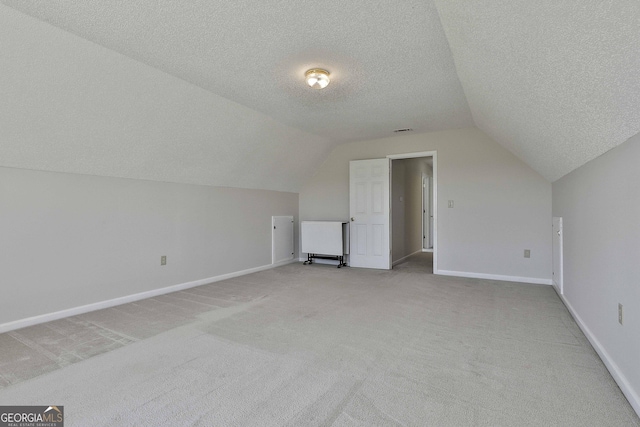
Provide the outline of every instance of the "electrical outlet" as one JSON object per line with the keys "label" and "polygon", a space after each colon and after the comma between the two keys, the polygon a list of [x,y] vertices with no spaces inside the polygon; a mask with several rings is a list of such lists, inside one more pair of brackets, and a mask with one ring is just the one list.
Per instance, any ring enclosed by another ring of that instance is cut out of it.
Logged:
{"label": "electrical outlet", "polygon": [[530,258],[530,251],[529,249],[525,249],[524,252],[524,257],[526,258]]}
{"label": "electrical outlet", "polygon": [[454,202],[453,200],[449,200],[448,203],[448,208],[453,208],[454,206]]}
{"label": "electrical outlet", "polygon": [[165,256],[161,256],[161,264],[162,266],[166,265],[167,261],[167,257]]}
{"label": "electrical outlet", "polygon": [[618,306],[618,321],[622,326],[623,324],[623,305],[619,303]]}

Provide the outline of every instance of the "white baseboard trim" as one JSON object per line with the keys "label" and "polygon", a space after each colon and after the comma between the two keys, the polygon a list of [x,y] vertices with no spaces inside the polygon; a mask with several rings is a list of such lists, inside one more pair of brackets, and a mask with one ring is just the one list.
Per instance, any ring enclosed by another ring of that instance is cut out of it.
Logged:
{"label": "white baseboard trim", "polygon": [[640,395],[631,385],[616,363],[612,359],[609,354],[590,330],[580,317],[564,295],[560,294],[554,286],[559,297],[566,307],[603,362],[636,413],[640,416]]}
{"label": "white baseboard trim", "polygon": [[102,309],[157,296],[191,288],[244,275],[266,270],[296,262],[296,258],[278,263],[266,265],[198,280],[170,286],[112,299],[45,314],[0,324],[0,333],[3,333],[18,329],[85,313]]}
{"label": "white baseboard trim", "polygon": [[439,275],[483,279],[515,282],[546,285],[552,285],[552,279],[546,279],[527,277],[510,276],[479,273],[455,271],[442,270],[438,270],[433,273]]}
{"label": "white baseboard trim", "polygon": [[417,251],[416,251],[397,260],[392,263],[392,266],[394,266],[403,262],[410,257],[418,253],[421,253],[425,250],[421,249]]}

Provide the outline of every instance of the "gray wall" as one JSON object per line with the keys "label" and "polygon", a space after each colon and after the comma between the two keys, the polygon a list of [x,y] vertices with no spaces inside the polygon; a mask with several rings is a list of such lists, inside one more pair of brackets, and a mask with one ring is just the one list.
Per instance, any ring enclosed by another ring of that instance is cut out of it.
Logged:
{"label": "gray wall", "polygon": [[[636,135],[628,141],[570,173],[553,184],[553,215],[563,217],[564,294],[566,300],[604,350],[635,394],[637,409],[640,404],[640,303],[640,135]],[[618,302],[624,305],[624,327],[618,323]]]}
{"label": "gray wall", "polygon": [[[0,4],[0,63],[2,67],[0,92],[0,283],[11,292],[0,299],[0,324],[16,320],[260,266],[271,264],[271,215],[297,215],[299,183],[310,176],[314,167],[329,151],[331,142],[279,123],[269,117]],[[168,255],[168,266],[160,267],[159,256]],[[283,168],[282,158],[290,160]],[[262,189],[240,190],[236,187]]]}
{"label": "gray wall", "polygon": [[392,237],[391,247],[392,249],[392,261],[394,262],[405,256],[405,201],[406,199],[405,184],[406,164],[403,160],[392,161],[391,200],[391,207],[392,213],[391,217]]}
{"label": "gray wall", "polygon": [[[0,237],[0,277],[4,294],[0,301],[0,324],[178,284],[271,264],[271,215],[289,215],[298,216],[298,195],[294,193],[191,185],[61,173],[33,171],[0,167]],[[160,255],[168,256],[167,266],[160,266]]]}
{"label": "gray wall", "polygon": [[[437,151],[438,209],[438,266],[441,270],[549,280],[551,275],[551,184],[528,166],[477,129],[465,129],[412,135],[344,144],[334,149],[315,175],[300,192],[300,220],[347,220],[349,216],[349,160],[380,158],[393,154],[429,151]],[[455,208],[448,210],[446,202],[451,199],[455,201]],[[531,259],[523,258],[524,249],[531,249]]]}

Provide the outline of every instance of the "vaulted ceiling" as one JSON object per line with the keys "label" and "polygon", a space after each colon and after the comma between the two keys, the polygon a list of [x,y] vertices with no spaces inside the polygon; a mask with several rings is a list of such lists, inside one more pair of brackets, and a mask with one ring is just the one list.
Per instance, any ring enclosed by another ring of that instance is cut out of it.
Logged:
{"label": "vaulted ceiling", "polygon": [[640,2],[633,0],[478,0],[457,1],[435,0],[455,59],[456,68],[477,126],[548,179],[553,181],[640,132]]}
{"label": "vaulted ceiling", "polygon": [[[260,120],[274,119],[283,141],[300,139],[300,147],[309,148],[310,157],[323,155],[335,144],[390,136],[395,128],[410,128],[420,132],[477,126],[552,182],[640,131],[640,5],[636,0],[578,0],[566,1],[485,0],[325,1],[295,0],[178,1],[160,0],[98,1],[74,0],[0,0],[7,6],[178,78],[259,114]],[[304,71],[315,66],[329,69],[333,80],[327,89],[315,92],[303,84]],[[267,150],[257,133],[242,139],[244,155],[255,149]],[[199,144],[184,144],[180,150],[192,150],[191,163],[202,154],[205,134]],[[307,162],[300,160],[298,172],[282,177],[283,181],[304,179]],[[275,154],[284,161],[291,147],[282,145]],[[217,184],[225,180],[202,177],[190,181]],[[266,188],[292,190],[296,188],[273,182]],[[223,133],[212,144],[228,144]],[[218,119],[223,128],[228,119]]]}

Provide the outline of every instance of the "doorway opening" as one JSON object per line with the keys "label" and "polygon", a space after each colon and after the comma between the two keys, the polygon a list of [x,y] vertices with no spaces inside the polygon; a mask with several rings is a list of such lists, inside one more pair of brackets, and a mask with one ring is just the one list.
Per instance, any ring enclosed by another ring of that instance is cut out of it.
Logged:
{"label": "doorway opening", "polygon": [[391,183],[390,194],[391,228],[390,226],[392,268],[407,268],[432,273],[437,270],[437,254],[436,250],[437,240],[437,175],[436,152],[422,152],[388,156],[391,160],[391,170],[390,177]]}

